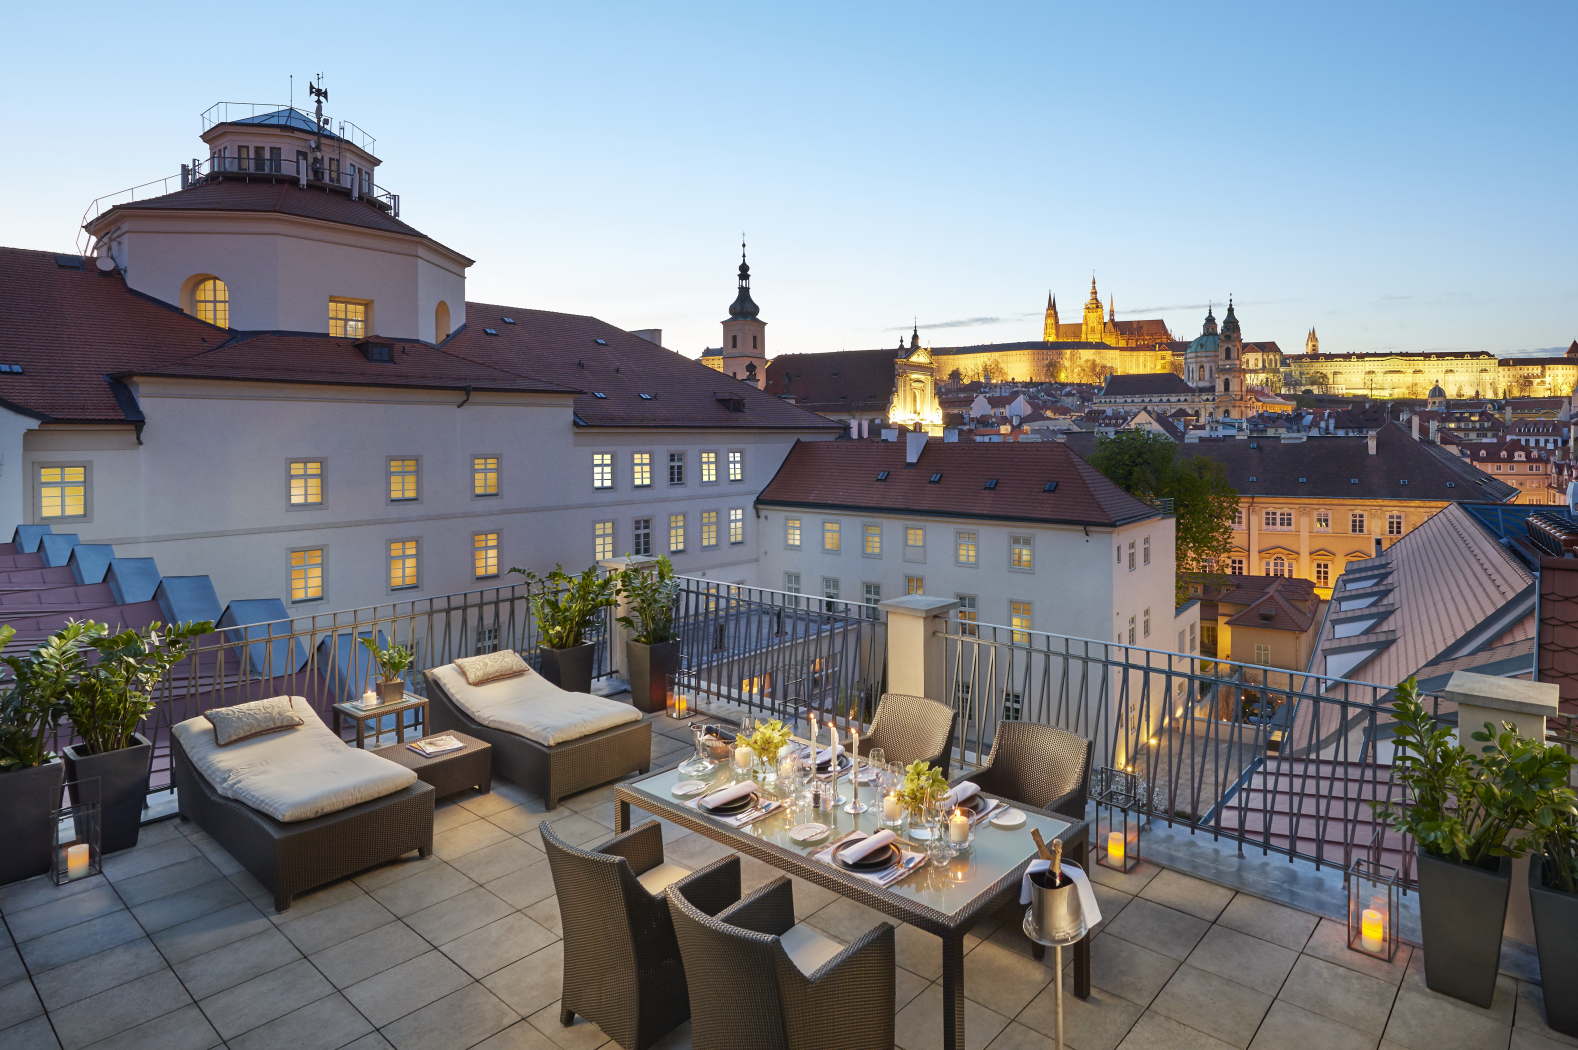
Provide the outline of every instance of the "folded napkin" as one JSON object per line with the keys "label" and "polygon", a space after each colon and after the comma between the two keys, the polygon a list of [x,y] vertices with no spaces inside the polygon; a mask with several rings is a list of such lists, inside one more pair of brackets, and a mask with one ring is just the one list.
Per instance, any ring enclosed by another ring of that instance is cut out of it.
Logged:
{"label": "folded napkin", "polygon": [[[823,748],[818,752],[816,761],[818,765],[831,761],[828,748]],[[846,753],[843,745],[837,745],[835,751],[837,756],[842,756]]]}
{"label": "folded napkin", "polygon": [[972,782],[966,781],[953,787],[946,797],[946,804],[950,806],[956,806],[971,798],[980,791],[979,786]]}
{"label": "folded napkin", "polygon": [[[926,858],[924,854],[900,850],[900,864],[878,872],[845,872],[884,888],[891,886],[921,867]],[[874,842],[890,832],[884,832],[866,838],[865,833],[856,833],[812,854],[815,859],[834,866],[834,854],[840,847],[863,838],[867,841],[860,843]],[[869,848],[880,848],[879,842]],[[851,847],[851,852],[859,847]]]}
{"label": "folded napkin", "polygon": [[896,834],[889,830],[883,830],[874,835],[866,837],[845,848],[838,852],[838,857],[847,862],[853,862],[857,861],[897,840]]}
{"label": "folded napkin", "polygon": [[[1088,877],[1083,869],[1076,865],[1065,863],[1061,867],[1063,877],[1074,882],[1080,901],[1083,918],[1087,930],[1103,920]],[[1031,873],[1050,871],[1051,862],[1044,859],[1036,859],[1031,862],[1022,879],[1021,896],[1020,903],[1027,905],[1031,902],[1032,886],[1030,880]]]}
{"label": "folded napkin", "polygon": [[753,780],[735,784],[730,787],[710,794],[699,800],[699,805],[704,808],[710,810],[742,798],[758,790],[757,784]]}

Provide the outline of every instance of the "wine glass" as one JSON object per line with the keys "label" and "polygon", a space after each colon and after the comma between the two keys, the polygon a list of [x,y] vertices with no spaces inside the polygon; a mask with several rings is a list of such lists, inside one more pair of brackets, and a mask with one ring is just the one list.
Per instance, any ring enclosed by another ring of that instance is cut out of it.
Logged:
{"label": "wine glass", "polygon": [[880,747],[869,748],[866,758],[866,767],[872,773],[869,779],[874,785],[879,784],[886,766],[886,757],[884,749]]}

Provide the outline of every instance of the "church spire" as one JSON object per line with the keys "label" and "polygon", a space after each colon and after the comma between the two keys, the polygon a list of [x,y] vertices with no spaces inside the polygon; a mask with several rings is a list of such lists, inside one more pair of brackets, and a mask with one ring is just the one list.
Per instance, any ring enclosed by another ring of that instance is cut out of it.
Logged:
{"label": "church spire", "polygon": [[1053,342],[1058,340],[1058,334],[1059,318],[1055,298],[1049,291],[1048,302],[1044,319],[1043,342]]}
{"label": "church spire", "polygon": [[1109,293],[1109,323],[1115,323],[1115,296],[1111,293]]}
{"label": "church spire", "polygon": [[729,313],[730,319],[758,319],[759,308],[752,299],[750,289],[750,269],[746,260],[746,246],[742,233],[742,259],[738,272],[738,290],[736,299],[730,307]]}

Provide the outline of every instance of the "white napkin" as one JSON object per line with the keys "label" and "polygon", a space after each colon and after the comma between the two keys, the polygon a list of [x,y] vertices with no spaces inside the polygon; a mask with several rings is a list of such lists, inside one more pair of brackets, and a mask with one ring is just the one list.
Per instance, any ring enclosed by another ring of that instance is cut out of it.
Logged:
{"label": "white napkin", "polygon": [[950,791],[947,798],[947,806],[957,806],[977,794],[980,789],[975,783],[966,781],[953,787]]}
{"label": "white napkin", "polygon": [[[1081,867],[1065,862],[1061,867],[1063,877],[1073,881],[1080,899],[1081,908],[1086,928],[1091,928],[1103,920],[1087,875]],[[1032,889],[1030,879],[1030,874],[1050,870],[1051,862],[1044,859],[1036,859],[1031,862],[1022,879],[1020,904],[1030,904]]]}
{"label": "white napkin", "polygon": [[728,788],[713,793],[698,801],[700,805],[709,810],[746,796],[758,790],[756,783],[752,780],[736,784]]}
{"label": "white napkin", "polygon": [[[831,761],[828,748],[823,748],[817,753],[817,765]],[[845,753],[845,749],[843,745],[838,745],[836,748],[836,755],[842,757]]]}
{"label": "white napkin", "polygon": [[897,840],[895,833],[889,830],[884,830],[845,847],[837,852],[837,857],[849,864],[857,861]]}

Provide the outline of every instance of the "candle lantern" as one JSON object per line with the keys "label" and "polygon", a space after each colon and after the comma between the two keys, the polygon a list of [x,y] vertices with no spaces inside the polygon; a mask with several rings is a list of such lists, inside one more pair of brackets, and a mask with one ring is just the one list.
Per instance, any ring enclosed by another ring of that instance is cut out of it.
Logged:
{"label": "candle lantern", "polygon": [[1106,767],[1092,769],[1092,795],[1097,807],[1096,861],[1103,866],[1126,873],[1134,869],[1140,862],[1139,837],[1141,810],[1144,800],[1144,781],[1134,773]]}
{"label": "candle lantern", "polygon": [[89,800],[59,809],[55,814],[54,853],[51,875],[58,885],[99,874],[101,870],[101,828],[100,805],[98,801],[98,778],[90,778],[75,785],[75,797]]}
{"label": "candle lantern", "polygon": [[1390,962],[1395,955],[1398,945],[1396,930],[1399,890],[1398,872],[1396,868],[1366,859],[1355,860],[1347,873],[1348,891],[1347,922],[1348,946],[1351,950]]}
{"label": "candle lantern", "polygon": [[666,712],[668,717],[678,720],[686,719],[695,713],[692,704],[693,688],[683,671],[668,675],[666,686]]}

